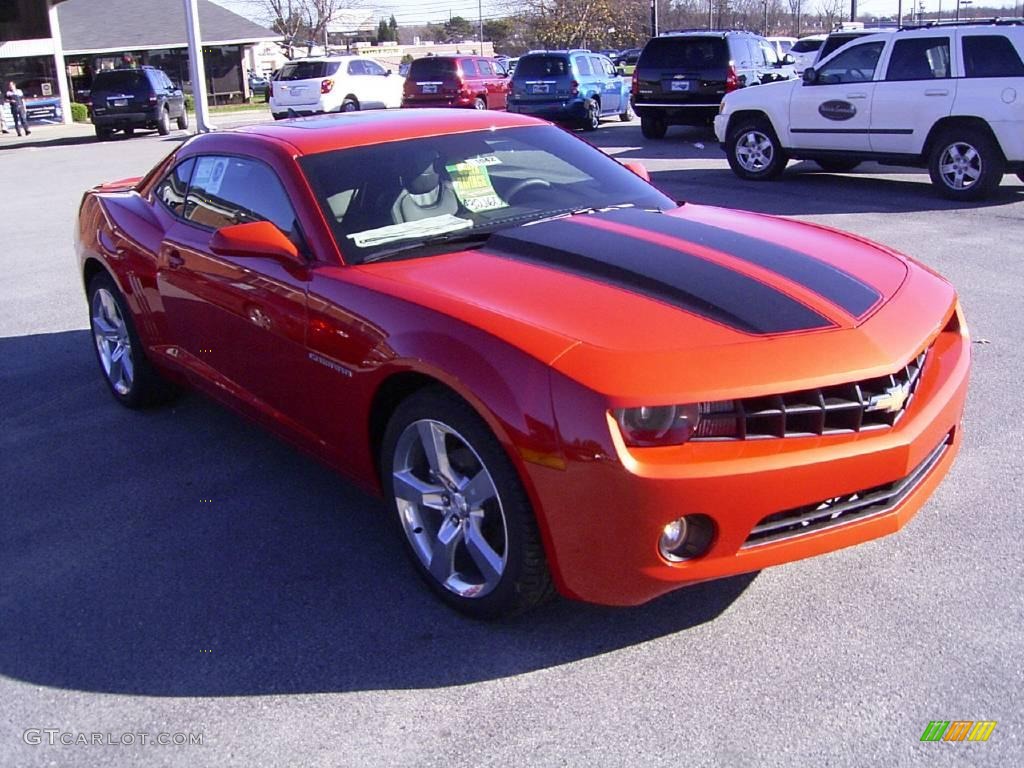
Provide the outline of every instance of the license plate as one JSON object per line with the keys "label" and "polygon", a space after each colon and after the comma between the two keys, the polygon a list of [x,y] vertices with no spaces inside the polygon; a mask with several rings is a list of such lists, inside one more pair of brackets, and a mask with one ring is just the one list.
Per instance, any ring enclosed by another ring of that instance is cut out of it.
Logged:
{"label": "license plate", "polygon": [[127,105],[127,99],[114,99],[112,103],[113,107],[122,107]]}
{"label": "license plate", "polygon": [[690,81],[671,81],[671,91],[677,92],[684,91],[688,91],[690,88]]}
{"label": "license plate", "polygon": [[542,83],[540,84],[534,84],[531,89],[531,92],[535,94],[545,94],[550,92],[549,84]]}
{"label": "license plate", "polygon": [[437,93],[437,84],[426,84],[422,86],[422,92],[425,94],[433,94]]}

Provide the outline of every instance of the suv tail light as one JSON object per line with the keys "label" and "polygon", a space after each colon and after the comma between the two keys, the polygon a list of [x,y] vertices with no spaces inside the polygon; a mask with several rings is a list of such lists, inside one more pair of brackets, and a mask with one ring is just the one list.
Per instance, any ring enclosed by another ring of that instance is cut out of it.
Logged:
{"label": "suv tail light", "polygon": [[334,86],[334,81],[331,79],[326,79],[321,82],[321,94],[327,94],[331,92]]}
{"label": "suv tail light", "polygon": [[575,80],[570,81],[570,94],[573,96],[577,96],[579,93],[579,83]]}
{"label": "suv tail light", "polygon": [[739,87],[739,83],[737,73],[734,64],[730,62],[728,66],[725,84],[725,92],[728,93],[738,89]]}
{"label": "suv tail light", "polygon": [[639,78],[638,71],[634,70],[632,74],[631,87],[631,92],[634,97],[638,95],[639,87]]}

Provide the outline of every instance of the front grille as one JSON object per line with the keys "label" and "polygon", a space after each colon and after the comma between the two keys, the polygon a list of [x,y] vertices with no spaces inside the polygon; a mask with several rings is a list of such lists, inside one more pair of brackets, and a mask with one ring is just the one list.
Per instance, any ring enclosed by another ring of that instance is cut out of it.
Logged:
{"label": "front grille", "polygon": [[754,528],[743,545],[745,549],[826,529],[890,511],[902,502],[920,483],[940,460],[952,442],[952,431],[909,475],[895,482],[867,489],[848,495],[832,498],[821,502],[773,514],[766,517]]}
{"label": "front grille", "polygon": [[699,428],[691,440],[736,440],[811,436],[848,433],[888,428],[896,424],[912,401],[929,351],[925,351],[901,369],[889,375],[859,381],[784,394],[724,401],[706,404],[707,411],[702,409]]}

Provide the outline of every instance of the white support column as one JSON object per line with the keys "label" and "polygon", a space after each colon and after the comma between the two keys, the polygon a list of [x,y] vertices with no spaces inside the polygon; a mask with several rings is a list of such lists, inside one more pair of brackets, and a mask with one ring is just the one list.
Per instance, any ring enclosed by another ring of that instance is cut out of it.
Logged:
{"label": "white support column", "polygon": [[68,80],[57,10],[56,6],[47,1],[50,32],[53,43],[53,51],[56,79],[61,105],[63,124],[72,124],[70,84]]}
{"label": "white support column", "polygon": [[194,105],[197,131],[203,133],[212,131],[216,128],[208,122],[208,102],[205,84],[205,70],[197,5],[197,0],[183,0],[185,7],[193,101]]}

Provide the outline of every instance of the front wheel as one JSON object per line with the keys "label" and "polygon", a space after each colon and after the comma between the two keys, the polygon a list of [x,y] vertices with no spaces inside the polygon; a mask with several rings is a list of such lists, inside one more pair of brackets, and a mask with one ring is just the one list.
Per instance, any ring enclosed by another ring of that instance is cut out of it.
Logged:
{"label": "front wheel", "polygon": [[999,149],[992,138],[983,131],[967,128],[949,131],[941,135],[935,143],[930,157],[929,170],[932,183],[943,196],[955,200],[976,200],[986,197],[999,186],[1005,166],[1005,162]]}
{"label": "front wheel", "polygon": [[661,139],[665,137],[667,130],[667,124],[663,118],[650,116],[641,115],[641,128],[642,134],[645,138],[654,139]]}
{"label": "front wheel", "polygon": [[587,131],[594,131],[598,129],[600,124],[600,106],[595,99],[588,99],[585,106],[585,114],[583,122],[583,129]]}
{"label": "front wheel", "polygon": [[108,273],[100,271],[90,280],[87,291],[90,310],[90,326],[94,341],[94,347],[103,376],[114,398],[121,404],[131,408],[136,408],[166,400],[175,394],[174,388],[160,377],[148,361],[123,296]]}
{"label": "front wheel", "polygon": [[771,127],[760,120],[742,123],[728,135],[726,146],[726,153],[729,164],[736,175],[747,180],[762,181],[775,179],[780,176],[788,162],[788,158]]}
{"label": "front wheel", "polygon": [[518,476],[504,450],[486,424],[467,403],[445,389],[431,388],[419,391],[401,403],[390,420],[384,436],[380,462],[384,490],[415,568],[439,597],[459,611],[478,618],[506,617],[527,611],[552,596],[553,589],[533,511]]}

